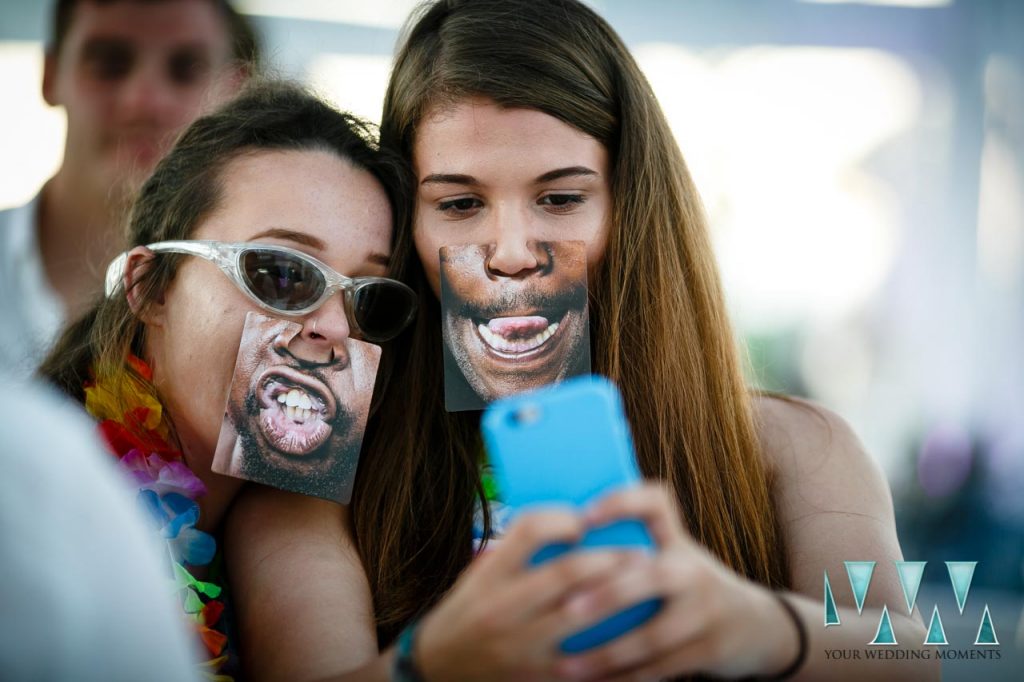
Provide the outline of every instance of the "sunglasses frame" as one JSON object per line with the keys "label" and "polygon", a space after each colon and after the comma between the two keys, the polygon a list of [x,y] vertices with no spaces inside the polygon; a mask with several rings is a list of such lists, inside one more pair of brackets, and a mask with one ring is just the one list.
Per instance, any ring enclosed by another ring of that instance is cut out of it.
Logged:
{"label": "sunglasses frame", "polygon": [[[215,264],[235,283],[236,287],[260,307],[275,314],[290,317],[303,317],[314,312],[336,293],[343,292],[344,308],[350,327],[361,339],[381,341],[390,340],[402,332],[415,316],[417,307],[416,296],[412,289],[403,283],[390,278],[367,276],[354,278],[343,275],[316,258],[299,250],[283,246],[253,242],[230,243],[211,240],[171,240],[149,244],[144,247],[155,253],[174,253],[197,256]],[[274,307],[259,298],[251,289],[245,278],[242,263],[243,254],[254,250],[269,251],[283,253],[309,264],[323,275],[326,285],[324,291],[314,303],[299,310],[285,310]],[[359,325],[354,313],[354,299],[360,289],[375,283],[386,283],[400,286],[408,291],[411,304],[408,314],[394,335],[386,337],[368,336]],[[110,297],[122,283],[128,252],[124,252],[108,265],[105,280],[105,294]]]}

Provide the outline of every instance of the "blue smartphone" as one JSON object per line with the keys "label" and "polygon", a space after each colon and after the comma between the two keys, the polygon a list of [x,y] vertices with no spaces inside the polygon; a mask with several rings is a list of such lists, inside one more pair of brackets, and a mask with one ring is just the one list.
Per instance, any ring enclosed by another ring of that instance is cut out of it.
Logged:
{"label": "blue smartphone", "polygon": [[[487,409],[482,420],[484,439],[501,496],[515,514],[535,506],[566,505],[582,507],[615,490],[639,484],[641,479],[634,457],[632,443],[618,390],[606,378],[583,375],[554,385],[494,402]],[[591,548],[625,547],[653,552],[656,548],[644,524],[638,520],[623,520],[603,527],[591,529],[577,545],[551,545],[541,548],[530,560],[534,566],[566,553]],[[563,640],[560,648],[567,653],[577,653],[603,644],[645,622],[659,610],[662,601],[655,599],[637,604]]]}

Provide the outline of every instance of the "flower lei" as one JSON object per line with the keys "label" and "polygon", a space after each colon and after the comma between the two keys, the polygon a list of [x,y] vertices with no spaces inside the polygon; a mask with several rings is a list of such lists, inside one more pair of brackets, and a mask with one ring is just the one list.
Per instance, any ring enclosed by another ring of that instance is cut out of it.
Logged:
{"label": "flower lei", "polygon": [[225,651],[228,637],[213,628],[221,617],[225,605],[218,598],[223,590],[217,584],[197,580],[185,566],[206,566],[216,555],[216,542],[210,535],[195,528],[200,512],[197,500],[207,492],[204,483],[186,466],[181,452],[170,445],[168,428],[163,420],[162,407],[145,383],[152,380],[152,368],[133,355],[128,358],[129,369],[114,376],[85,384],[85,409],[98,423],[99,432],[118,459],[120,468],[138,488],[137,501],[155,523],[166,546],[172,563],[173,589],[182,604],[183,612],[212,658],[199,666],[206,678],[218,682],[231,682],[231,677],[217,673],[229,658]]}
{"label": "flower lei", "polygon": [[512,510],[502,502],[499,488],[492,469],[489,464],[483,462],[479,467],[484,494],[484,500],[478,500],[474,511],[473,536],[473,551],[476,556],[485,546],[485,537],[483,521],[483,504],[489,506],[491,526],[490,534],[486,536],[487,546],[501,538],[505,534],[512,519]]}

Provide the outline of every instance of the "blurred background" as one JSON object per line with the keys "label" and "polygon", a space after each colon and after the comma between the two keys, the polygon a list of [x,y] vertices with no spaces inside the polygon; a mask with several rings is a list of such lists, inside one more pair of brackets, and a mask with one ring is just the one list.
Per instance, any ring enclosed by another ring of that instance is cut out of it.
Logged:
{"label": "blurred background", "polygon": [[[930,562],[919,603],[924,616],[952,596],[943,560],[979,561],[965,615],[943,618],[950,641],[972,642],[987,602],[1007,661],[1024,649],[1024,77],[1024,4],[1017,0],[603,0],[589,3],[614,26],[630,46],[659,97],[707,206],[734,320],[748,352],[751,381],[763,387],[813,398],[846,417],[890,478],[905,557]],[[252,16],[265,42],[270,68],[310,83],[337,105],[377,121],[399,27],[415,4],[407,0],[239,0],[235,6]],[[65,124],[62,111],[47,108],[40,95],[43,47],[48,31],[46,2],[4,0],[0,5],[0,209],[28,201],[59,165]],[[947,677],[1009,675],[1009,663],[974,662],[947,664]]]}

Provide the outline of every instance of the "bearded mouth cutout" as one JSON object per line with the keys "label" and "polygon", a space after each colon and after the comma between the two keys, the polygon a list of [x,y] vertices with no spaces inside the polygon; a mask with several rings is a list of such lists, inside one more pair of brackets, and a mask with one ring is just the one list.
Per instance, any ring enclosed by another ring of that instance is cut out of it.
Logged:
{"label": "bearded mouth cutout", "polygon": [[268,442],[276,449],[283,453],[294,456],[307,455],[323,445],[333,432],[332,423],[337,413],[337,402],[325,384],[310,375],[285,367],[278,366],[267,369],[257,383],[256,396],[259,407],[258,424]]}
{"label": "bearded mouth cutout", "polygon": [[557,321],[551,321],[545,315],[496,317],[484,322],[477,323],[477,331],[482,341],[494,352],[508,357],[512,359],[535,352],[551,339],[559,329],[561,318]]}
{"label": "bearded mouth cutout", "polygon": [[330,361],[316,362],[302,334],[303,325],[250,311],[246,319],[212,467],[215,472],[345,504],[350,498],[381,352],[381,347],[352,339],[338,339],[337,354],[332,352]]}
{"label": "bearded mouth cutout", "polygon": [[547,242],[536,248],[547,257],[546,265],[523,277],[500,277],[487,270],[488,245],[447,246],[440,249],[442,326],[445,349],[446,405],[449,411],[480,409],[492,400],[589,371],[589,323],[584,242]]}

